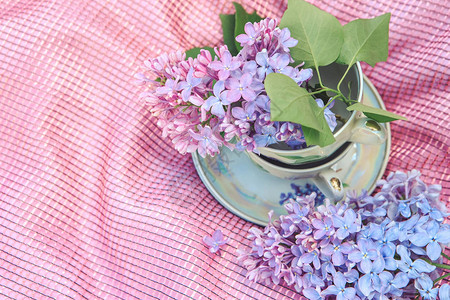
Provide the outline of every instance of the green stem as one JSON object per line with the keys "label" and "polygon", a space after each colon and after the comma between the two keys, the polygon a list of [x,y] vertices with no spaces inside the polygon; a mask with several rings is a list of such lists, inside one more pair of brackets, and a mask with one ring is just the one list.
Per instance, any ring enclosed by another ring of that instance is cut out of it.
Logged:
{"label": "green stem", "polygon": [[446,265],[442,264],[433,263],[431,264],[439,268],[444,269],[450,270],[450,265]]}
{"label": "green stem", "polygon": [[346,70],[344,74],[338,83],[337,88],[338,91],[340,91],[340,86],[347,74],[352,66],[353,65],[349,65]]}
{"label": "green stem", "polygon": [[447,273],[438,278],[433,281],[433,283],[437,283],[443,279],[450,276],[450,273]]}
{"label": "green stem", "polygon": [[442,252],[442,256],[447,259],[450,260],[450,257],[447,255],[443,253]]}
{"label": "green stem", "polygon": [[316,64],[316,70],[318,77],[319,83],[322,88],[326,88],[323,84],[321,78],[318,66]]}

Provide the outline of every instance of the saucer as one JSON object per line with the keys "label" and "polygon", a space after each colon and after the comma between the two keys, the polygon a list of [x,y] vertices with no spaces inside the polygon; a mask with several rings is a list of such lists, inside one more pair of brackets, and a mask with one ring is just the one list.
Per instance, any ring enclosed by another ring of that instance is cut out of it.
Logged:
{"label": "saucer", "polygon": [[[308,186],[313,184],[311,179],[287,180],[271,175],[254,163],[245,152],[232,151],[223,146],[220,153],[214,157],[208,157],[203,158],[196,152],[192,154],[194,165],[202,181],[217,201],[234,214],[248,221],[264,226],[268,224],[268,212],[273,210],[274,218],[287,213],[280,201],[280,195],[293,192],[292,186]],[[389,124],[381,124],[386,127],[387,137],[383,144],[375,145],[352,144],[350,150],[332,167],[339,175],[344,184],[346,190],[355,190],[359,193],[363,188],[370,193],[376,188],[376,183],[382,176],[386,168],[390,150],[391,137]],[[364,76],[363,98],[362,102],[377,108],[385,108],[384,103],[372,83]]]}

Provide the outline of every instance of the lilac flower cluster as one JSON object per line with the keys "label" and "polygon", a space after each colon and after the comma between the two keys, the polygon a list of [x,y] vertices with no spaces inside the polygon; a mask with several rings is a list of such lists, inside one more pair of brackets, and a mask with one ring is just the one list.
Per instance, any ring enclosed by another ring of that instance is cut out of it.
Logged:
{"label": "lilac flower cluster", "polygon": [[[301,125],[287,122],[274,122],[270,120],[270,101],[264,88],[264,81],[267,74],[274,72],[287,75],[300,85],[312,78],[312,70],[289,66],[293,61],[289,49],[299,42],[291,37],[289,29],[276,27],[277,23],[274,19],[265,19],[257,23],[246,23],[244,33],[235,38],[243,47],[238,55],[233,57],[225,45],[215,49],[214,59],[209,51],[202,50],[196,58],[188,58],[181,52],[166,54],[144,62],[144,72],[136,75],[137,82],[150,87],[139,96],[149,105],[151,114],[158,118],[157,125],[163,129],[163,137],[169,137],[179,152],[184,153],[197,151],[202,156],[213,155],[219,152],[219,147],[224,145],[232,149],[258,152],[257,148],[280,142],[284,142],[297,148],[305,145]],[[324,112],[332,131],[336,125],[336,117],[327,106]],[[324,106],[322,99],[317,99],[318,106]]]}
{"label": "lilac flower cluster", "polygon": [[450,299],[450,288],[447,283],[436,288],[442,270],[448,271],[449,266],[442,264],[442,247],[450,242],[450,226],[444,223],[444,219],[448,216],[439,200],[440,186],[435,185],[427,186],[419,179],[420,173],[415,170],[405,174],[401,172],[391,173],[386,180],[379,182],[382,190],[373,196],[363,192],[361,195],[350,194],[344,202],[333,205],[326,200],[326,204],[314,208],[315,194],[290,200],[285,206],[288,213],[273,221],[263,230],[251,228],[249,237],[253,244],[249,251],[239,250],[239,259],[248,271],[247,275],[249,279],[267,284],[278,284],[283,281],[292,286],[309,299],[323,299],[331,297],[338,299],[401,299],[406,296],[409,289],[420,294],[423,299]]}

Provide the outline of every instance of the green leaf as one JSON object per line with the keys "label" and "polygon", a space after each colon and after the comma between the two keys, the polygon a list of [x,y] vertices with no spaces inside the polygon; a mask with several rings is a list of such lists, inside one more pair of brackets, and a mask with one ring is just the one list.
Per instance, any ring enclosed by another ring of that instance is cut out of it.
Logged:
{"label": "green leaf", "polygon": [[201,47],[203,48],[195,47],[197,48],[193,48],[187,51],[186,52],[186,58],[193,57],[191,58],[195,58],[200,54],[200,50],[202,49],[206,50],[210,52],[213,58],[214,58],[215,54],[214,49],[210,47]]}
{"label": "green leaf", "polygon": [[362,104],[363,103],[357,103],[347,107],[347,110],[352,111],[356,110],[359,111],[363,112],[366,116],[376,121],[383,123],[392,121],[397,120],[408,120],[404,117],[396,114],[382,109],[376,108]]}
{"label": "green leaf", "polygon": [[294,59],[298,62],[305,62],[304,68],[324,66],[333,62],[338,58],[343,41],[343,30],[341,25],[337,19],[332,15],[314,6],[303,0],[288,0],[288,7],[283,16],[280,23],[280,28],[288,27],[292,37],[298,40],[297,46],[291,48],[291,53]]}
{"label": "green leaf", "polygon": [[220,14],[221,23],[222,23],[223,36],[224,44],[227,45],[228,49],[233,56],[237,55],[238,51],[235,44],[235,18],[236,18],[235,14]]}
{"label": "green leaf", "polygon": [[[256,11],[251,14],[248,14],[243,7],[239,3],[233,2],[236,11],[235,16],[235,25],[234,38],[238,36],[240,34],[246,33],[245,32],[244,27],[247,22],[252,22],[250,23],[258,22],[262,20],[262,17],[257,14]],[[238,42],[234,39],[236,48],[239,52],[242,48],[239,42]]]}
{"label": "green leaf", "polygon": [[295,81],[288,76],[277,73],[270,73],[265,80],[265,88],[271,102],[270,105],[271,120],[276,121],[287,121],[300,124],[314,129],[321,130],[321,125],[315,116],[321,111],[314,100],[306,89],[299,87]]}
{"label": "green leaf", "polygon": [[324,116],[324,113],[321,111],[317,117],[319,122],[321,123],[321,130],[317,130],[312,128],[302,126],[303,131],[306,143],[309,146],[313,145],[317,145],[321,147],[324,147],[329,145],[336,141],[333,134],[328,125]]}
{"label": "green leaf", "polygon": [[388,56],[389,23],[391,14],[387,13],[372,19],[358,19],[350,22],[344,26],[344,42],[337,62],[343,64],[352,65],[357,61],[365,61],[373,67],[377,62],[386,61]]}

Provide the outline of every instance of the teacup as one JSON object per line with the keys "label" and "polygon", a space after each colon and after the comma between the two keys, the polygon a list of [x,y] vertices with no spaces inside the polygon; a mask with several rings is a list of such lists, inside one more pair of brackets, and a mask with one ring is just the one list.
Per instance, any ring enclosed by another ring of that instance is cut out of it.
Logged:
{"label": "teacup", "polygon": [[[348,142],[367,144],[380,144],[384,142],[386,138],[385,128],[377,122],[366,117],[360,112],[355,111],[349,112],[345,103],[337,100],[332,109],[338,115],[339,115],[345,120],[344,124],[336,128],[334,135],[336,141],[332,144],[325,147],[313,146],[297,150],[290,149],[287,145],[281,144],[276,144],[265,147],[258,148],[261,154],[267,157],[278,160],[287,164],[298,165],[321,160],[328,157],[337,151],[343,145]],[[360,64],[357,62],[350,70],[344,79],[341,85],[341,91],[347,96],[350,92],[351,98],[361,102],[363,98],[363,76]],[[345,71],[347,66],[335,63],[328,66],[319,68],[325,86],[335,87]],[[318,76],[314,76],[310,83],[313,85],[317,82],[313,81]],[[354,88],[349,90],[348,86],[350,82]]]}
{"label": "teacup", "polygon": [[322,160],[301,165],[294,165],[286,164],[276,160],[256,154],[252,152],[248,152],[250,159],[257,165],[267,172],[274,176],[289,180],[303,179],[307,178],[311,180],[327,198],[334,202],[342,200],[345,195],[344,188],[341,178],[344,174],[340,174],[348,164],[352,164],[357,150],[354,143],[347,142],[338,149],[330,156]]}

